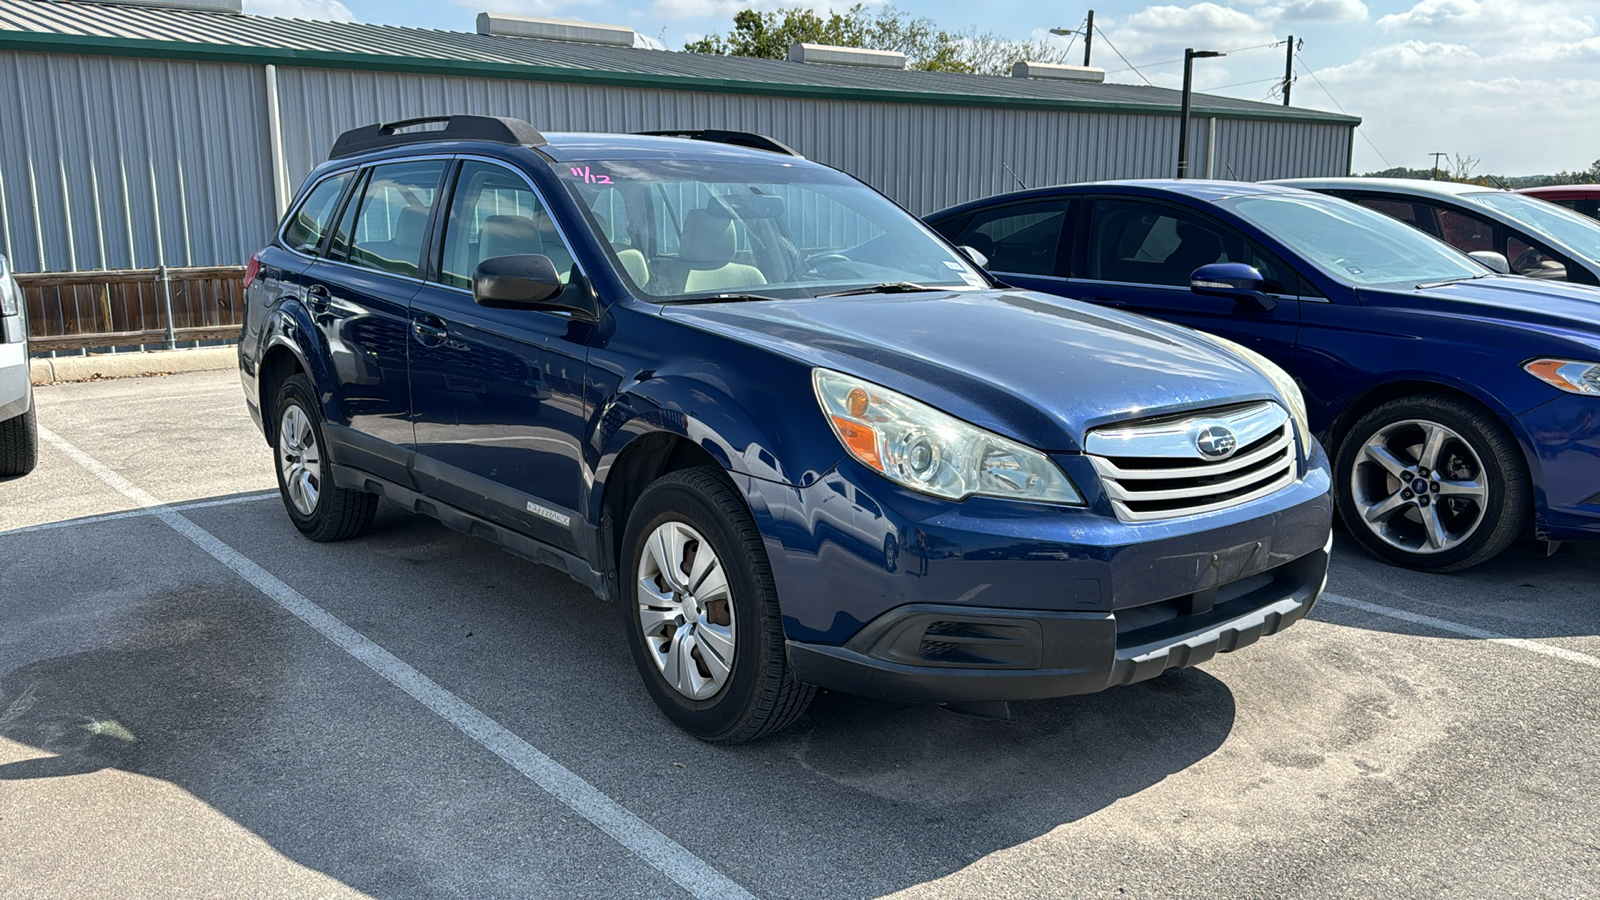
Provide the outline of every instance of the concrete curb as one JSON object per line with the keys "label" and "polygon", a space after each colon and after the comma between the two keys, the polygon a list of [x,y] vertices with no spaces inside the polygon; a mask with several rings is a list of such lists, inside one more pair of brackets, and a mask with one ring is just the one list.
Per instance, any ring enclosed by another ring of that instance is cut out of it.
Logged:
{"label": "concrete curb", "polygon": [[30,378],[35,385],[80,381],[160,375],[234,368],[238,365],[237,348],[230,346],[220,347],[123,353],[73,357],[39,358],[30,360]]}

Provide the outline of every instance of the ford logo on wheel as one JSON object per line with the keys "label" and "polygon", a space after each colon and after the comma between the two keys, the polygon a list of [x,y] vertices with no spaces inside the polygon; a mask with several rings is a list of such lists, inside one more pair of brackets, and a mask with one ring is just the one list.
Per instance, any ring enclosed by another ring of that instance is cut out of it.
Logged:
{"label": "ford logo on wheel", "polygon": [[1214,424],[1203,428],[1195,435],[1195,445],[1201,455],[1211,460],[1223,460],[1233,455],[1237,448],[1237,438],[1232,430],[1222,425]]}

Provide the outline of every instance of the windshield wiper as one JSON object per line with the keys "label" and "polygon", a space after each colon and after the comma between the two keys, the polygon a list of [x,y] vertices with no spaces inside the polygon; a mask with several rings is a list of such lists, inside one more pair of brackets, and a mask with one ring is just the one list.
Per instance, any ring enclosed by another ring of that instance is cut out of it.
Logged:
{"label": "windshield wiper", "polygon": [[927,292],[945,290],[946,288],[926,286],[907,281],[883,283],[816,295],[817,298],[825,298],[880,293],[888,294],[897,293]]}
{"label": "windshield wiper", "polygon": [[1465,276],[1434,282],[1417,284],[1415,289],[1427,289],[1441,287],[1469,280],[1476,280],[1489,277],[1494,277],[1504,274],[1493,271],[1471,276]]}
{"label": "windshield wiper", "polygon": [[713,295],[700,297],[683,297],[673,299],[667,302],[674,304],[707,303],[759,301],[777,301],[787,298],[751,293],[722,293]]}

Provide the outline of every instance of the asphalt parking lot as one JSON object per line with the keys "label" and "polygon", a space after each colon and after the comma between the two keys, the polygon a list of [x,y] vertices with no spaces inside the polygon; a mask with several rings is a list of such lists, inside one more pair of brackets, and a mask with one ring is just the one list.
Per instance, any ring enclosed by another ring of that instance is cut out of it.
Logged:
{"label": "asphalt parking lot", "polygon": [[1469,573],[1433,577],[1382,566],[1339,539],[1328,599],[1290,631],[1192,670],[1093,696],[1017,705],[1009,724],[825,693],[794,729],[752,746],[709,747],[677,731],[658,714],[632,668],[616,611],[561,575],[386,505],[372,534],[345,544],[313,545],[294,532],[276,496],[270,453],[250,422],[231,371],[40,387],[41,465],[32,476],[0,483],[0,896],[671,897],[1063,896],[1228,897],[1600,896],[1600,545],[1522,546]]}

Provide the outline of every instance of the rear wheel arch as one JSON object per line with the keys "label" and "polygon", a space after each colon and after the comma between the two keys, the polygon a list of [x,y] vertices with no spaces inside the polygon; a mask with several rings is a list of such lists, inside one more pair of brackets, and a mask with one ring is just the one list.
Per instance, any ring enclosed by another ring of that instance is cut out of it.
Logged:
{"label": "rear wheel arch", "polygon": [[272,444],[276,439],[277,417],[276,406],[282,385],[291,377],[297,374],[307,375],[307,369],[297,353],[284,343],[278,343],[268,348],[257,367],[257,382],[258,396],[266,440]]}

